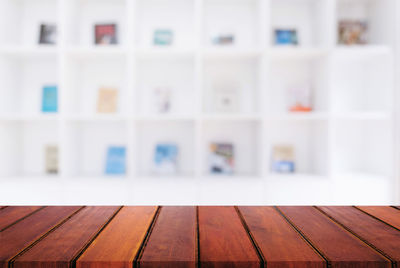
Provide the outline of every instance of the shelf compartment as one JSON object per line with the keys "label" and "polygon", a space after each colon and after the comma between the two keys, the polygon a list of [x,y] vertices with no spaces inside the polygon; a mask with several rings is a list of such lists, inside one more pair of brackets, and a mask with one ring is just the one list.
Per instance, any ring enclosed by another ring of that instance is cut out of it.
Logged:
{"label": "shelf compartment", "polygon": [[0,159],[3,163],[0,168],[0,177],[14,177],[37,176],[41,177],[54,176],[53,174],[47,175],[45,166],[46,160],[46,146],[59,146],[58,131],[58,125],[56,121],[36,122],[17,122],[0,122],[0,146],[2,149],[0,153]]}
{"label": "shelf compartment", "polygon": [[389,55],[378,57],[367,57],[363,58],[349,59],[340,55],[336,55],[332,61],[332,86],[332,109],[334,113],[365,112],[389,112],[392,108],[392,100],[394,81],[393,72],[391,71],[393,67],[392,59]]}
{"label": "shelf compartment", "polygon": [[51,24],[57,24],[58,13],[57,12],[57,1],[49,0],[39,0],[35,1],[27,0],[5,0],[0,2],[0,25],[2,25],[2,33],[0,37],[0,45],[6,45],[19,46],[24,45],[35,46],[39,44],[40,30],[40,26],[42,23]]}
{"label": "shelf compartment", "polygon": [[[259,108],[258,103],[260,84],[260,80],[258,75],[260,60],[256,59],[225,59],[221,60],[213,59],[207,59],[204,63],[203,103],[203,111],[207,114],[225,114],[246,115],[258,113]],[[220,104],[218,100],[225,98],[223,94],[229,94],[227,96],[233,104],[226,107]],[[224,93],[227,89],[231,92]],[[230,90],[232,87],[234,90]]]}
{"label": "shelf compartment", "polygon": [[137,112],[141,115],[165,116],[184,115],[193,115],[196,107],[194,89],[195,85],[194,78],[194,58],[180,58],[176,59],[170,58],[137,59],[136,100],[136,104]]}
{"label": "shelf compartment", "polygon": [[325,32],[329,29],[328,12],[327,5],[328,1],[310,0],[271,0],[271,10],[270,14],[271,20],[271,45],[276,47],[280,46],[275,44],[275,29],[282,29],[289,30],[294,29],[297,31],[298,45],[295,47],[321,47],[326,46],[329,42],[329,35]]}
{"label": "shelf compartment", "polygon": [[126,149],[126,158],[125,162],[127,173],[118,177],[123,177],[128,176],[130,167],[128,141],[128,131],[126,122],[107,122],[85,121],[83,122],[68,122],[66,127],[65,138],[65,148],[63,156],[65,168],[66,168],[65,174],[68,176],[77,177],[116,177],[113,175],[109,176],[105,174],[107,150],[108,150],[109,146],[124,146]]}
{"label": "shelf compartment", "polygon": [[42,106],[43,86],[58,86],[58,71],[57,58],[52,55],[48,55],[41,57],[35,56],[3,56],[0,60],[0,114],[8,116],[24,115],[35,116],[42,115]]}
{"label": "shelf compartment", "polygon": [[[272,115],[305,115],[309,113],[326,113],[329,108],[329,97],[328,70],[328,61],[326,57],[318,57],[314,58],[275,59],[270,62],[269,71],[269,80],[267,88],[269,98],[266,101],[266,112]],[[294,97],[290,95],[295,91],[308,91],[309,99],[311,104],[312,112],[290,112],[290,100]]]}
{"label": "shelf compartment", "polygon": [[163,30],[172,30],[173,40],[171,46],[165,46],[165,48],[169,47],[180,48],[194,47],[196,38],[195,36],[194,5],[194,0],[171,0],[167,1],[159,0],[138,0],[136,4],[136,35],[136,45],[141,48],[155,47],[153,42],[154,36],[154,31],[158,29]]}
{"label": "shelf compartment", "polygon": [[396,1],[390,0],[336,0],[336,35],[338,35],[338,25],[340,20],[361,20],[367,22],[367,44],[375,45],[380,44],[393,45],[395,40],[393,33],[395,25],[395,8]]}
{"label": "shelf compartment", "polygon": [[369,174],[372,176],[389,177],[393,175],[393,142],[392,125],[390,121],[340,120],[342,121],[335,121],[334,126],[333,155],[332,161],[333,167],[333,174],[337,177],[341,174]]}
{"label": "shelf compartment", "polygon": [[274,146],[291,146],[294,150],[295,173],[286,175],[296,175],[300,174],[304,177],[310,177],[329,176],[329,147],[328,143],[329,137],[329,123],[326,121],[320,121],[300,120],[298,121],[272,121],[268,123],[266,130],[267,146],[266,150],[269,161],[264,165],[268,165],[269,175],[273,177],[280,174],[272,171],[273,149]]}
{"label": "shelf compartment", "polygon": [[[137,147],[136,154],[137,170],[138,176],[152,177],[163,176],[176,176],[180,177],[185,176],[193,176],[194,174],[195,159],[194,136],[194,123],[190,120],[185,121],[153,121],[147,122],[141,121],[137,123]],[[162,143],[171,144],[175,144],[178,149],[176,168],[176,174],[167,175],[159,174],[159,172],[155,172],[154,163],[155,146]]]}
{"label": "shelf compartment", "polygon": [[212,41],[217,36],[227,34],[234,34],[234,41],[232,45],[221,45],[223,47],[253,48],[260,45],[259,26],[259,15],[260,0],[204,0],[204,47],[218,47],[219,45],[214,45]]}
{"label": "shelf compartment", "polygon": [[[260,152],[258,149],[261,143],[261,137],[260,133],[261,129],[261,124],[256,121],[229,121],[221,120],[206,121],[202,123],[201,144],[203,155],[201,160],[204,161],[202,173],[206,176],[222,178],[227,177],[255,177],[259,176],[261,172],[261,168],[259,163],[260,159]],[[215,175],[210,172],[210,143],[233,144],[234,164],[233,175]]]}
{"label": "shelf compartment", "polygon": [[99,89],[104,88],[117,89],[116,113],[101,113],[101,115],[110,115],[120,116],[127,113],[127,100],[128,92],[126,62],[124,55],[99,55],[95,57],[85,58],[71,56],[67,61],[66,70],[66,88],[64,101],[65,101],[66,112],[71,115],[93,116],[100,115],[97,108],[97,104],[99,96]]}
{"label": "shelf compartment", "polygon": [[68,22],[66,30],[66,43],[71,46],[81,46],[86,47],[91,46],[95,46],[95,35],[94,30],[95,24],[117,24],[116,28],[117,44],[112,46],[121,46],[127,43],[126,6],[126,0],[70,0],[66,2],[66,14]]}

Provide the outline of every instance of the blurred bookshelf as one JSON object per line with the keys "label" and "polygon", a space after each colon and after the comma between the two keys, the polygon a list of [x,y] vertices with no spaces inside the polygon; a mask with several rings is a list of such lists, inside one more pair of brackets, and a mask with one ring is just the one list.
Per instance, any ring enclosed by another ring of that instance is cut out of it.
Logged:
{"label": "blurred bookshelf", "polygon": [[[78,183],[108,187],[114,182],[127,203],[163,203],[196,204],[240,202],[246,204],[300,203],[309,204],[333,203],[341,204],[363,200],[389,203],[398,200],[400,194],[394,190],[399,183],[397,134],[395,66],[396,48],[396,15],[400,15],[397,0],[71,0],[2,0],[0,4],[0,26],[4,33],[0,37],[0,158],[0,181],[9,182],[21,180],[44,181],[55,180],[72,192],[72,185]],[[209,171],[209,144],[214,141],[229,142],[235,146],[235,172],[231,175],[212,175]],[[176,143],[180,152],[177,170],[173,175],[161,176],[152,171],[154,148],[159,141]],[[341,19],[367,20],[369,28],[368,45],[338,45],[338,24]],[[222,77],[234,78],[240,103],[234,112],[220,112],[214,105],[214,82]],[[291,144],[295,150],[296,173],[280,174],[271,170],[272,150],[275,144]],[[287,87],[307,82],[311,87],[312,112],[289,112],[287,105]],[[109,176],[104,173],[106,152],[109,145],[126,146],[126,172],[120,176]],[[96,113],[98,90],[102,86],[118,88],[117,110],[110,114]],[[114,45],[94,45],[94,26],[97,22],[117,24],[118,43]],[[173,88],[173,105],[167,114],[154,111],[153,88],[166,85]],[[50,115],[41,111],[42,88],[44,84],[58,85],[58,112]],[[59,174],[47,174],[44,161],[44,146],[55,143],[58,147]],[[274,29],[292,28],[297,30],[299,45],[279,46],[274,43]],[[40,23],[57,24],[57,40],[55,45],[38,44]],[[168,46],[153,45],[155,28],[173,29],[173,44]],[[234,31],[234,44],[216,46],[212,41],[217,33]],[[365,180],[371,191],[350,191],[340,196],[341,189],[347,185],[358,185]],[[291,192],[277,194],[290,186],[301,187],[302,195]],[[153,193],[146,197],[141,194],[141,190]],[[172,190],[170,194],[162,192],[162,187]],[[254,198],[242,196],[254,191]],[[320,191],[313,200],[314,191]]]}

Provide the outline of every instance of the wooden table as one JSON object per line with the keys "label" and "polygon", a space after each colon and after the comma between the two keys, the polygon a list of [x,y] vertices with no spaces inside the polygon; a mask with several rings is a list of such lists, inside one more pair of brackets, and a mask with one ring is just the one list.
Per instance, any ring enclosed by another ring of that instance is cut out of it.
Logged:
{"label": "wooden table", "polygon": [[158,267],[311,267],[400,267],[400,207],[232,207],[193,207],[189,206],[171,207],[154,207],[150,206],[136,207],[37,207],[0,207],[0,267]]}

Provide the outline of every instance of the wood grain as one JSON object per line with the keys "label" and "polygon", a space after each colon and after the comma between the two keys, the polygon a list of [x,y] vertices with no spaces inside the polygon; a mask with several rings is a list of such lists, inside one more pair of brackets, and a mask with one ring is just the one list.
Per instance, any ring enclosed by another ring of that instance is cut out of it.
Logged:
{"label": "wood grain", "polygon": [[0,236],[0,245],[8,245],[6,246],[0,246],[0,268],[4,268],[8,267],[8,261],[14,257],[44,235],[54,227],[72,214],[80,209],[80,207],[47,207],[40,210],[29,217],[27,217],[3,231]]}
{"label": "wood grain", "polygon": [[14,223],[30,215],[43,207],[39,206],[14,206],[12,207],[7,207],[1,210],[0,211],[0,231],[2,231]]}
{"label": "wood grain", "polygon": [[221,268],[228,267],[237,267],[244,268],[260,267],[261,263],[255,248],[250,239],[248,234],[244,228],[240,219],[234,207],[199,207],[198,210],[200,253],[200,265],[202,268],[207,267]]}
{"label": "wood grain", "polygon": [[300,268],[303,267],[326,267],[326,262],[301,236],[273,207],[253,207],[239,207],[239,210],[248,226],[251,233],[262,253],[266,262],[266,266],[271,268],[296,267]]}
{"label": "wood grain", "polygon": [[378,249],[391,259],[396,262],[398,267],[400,267],[400,232],[376,219],[375,219],[353,207],[320,207],[321,210],[333,218],[356,235],[373,246]]}
{"label": "wood grain", "polygon": [[157,210],[157,207],[136,207],[123,207],[115,217],[76,262],[76,268],[100,268],[104,267],[123,268],[132,267],[134,259],[139,250]]}
{"label": "wood grain", "polygon": [[357,206],[358,208],[367,213],[375,217],[400,230],[400,210],[395,209],[391,207],[381,206]]}
{"label": "wood grain", "polygon": [[58,228],[52,232],[42,240],[20,256],[16,258],[13,264],[15,268],[24,267],[28,268],[29,267],[64,268],[69,267],[76,256],[90,243],[92,239],[119,209],[119,207],[85,207]]}
{"label": "wood grain", "polygon": [[387,259],[375,251],[359,239],[341,227],[315,208],[311,207],[278,207],[284,214],[304,235],[328,260],[332,267],[391,267],[391,262]]}
{"label": "wood grain", "polygon": [[197,238],[196,207],[181,206],[179,207],[162,207],[150,237],[142,255],[139,261],[139,268],[155,268],[159,267],[168,268],[177,268],[196,267],[197,263],[196,255],[197,251]]}

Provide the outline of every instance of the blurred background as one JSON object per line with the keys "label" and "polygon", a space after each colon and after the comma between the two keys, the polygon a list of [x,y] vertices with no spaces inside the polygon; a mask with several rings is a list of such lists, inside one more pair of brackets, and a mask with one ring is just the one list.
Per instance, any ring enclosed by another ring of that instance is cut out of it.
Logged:
{"label": "blurred background", "polygon": [[400,4],[395,0],[0,0],[0,149],[0,204],[139,204],[182,205],[197,204],[284,205],[392,204],[400,202],[399,148],[399,48]]}

